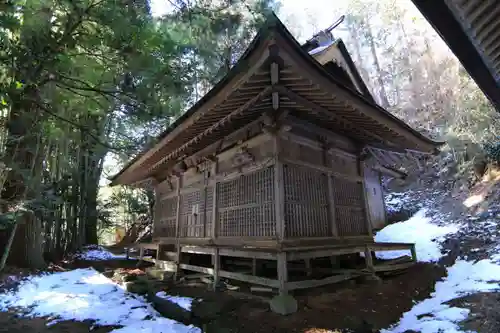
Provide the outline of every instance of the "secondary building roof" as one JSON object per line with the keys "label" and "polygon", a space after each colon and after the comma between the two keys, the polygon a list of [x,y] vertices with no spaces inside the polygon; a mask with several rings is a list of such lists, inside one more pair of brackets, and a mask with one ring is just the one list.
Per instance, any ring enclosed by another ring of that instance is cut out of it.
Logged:
{"label": "secondary building roof", "polygon": [[[172,167],[180,160],[214,143],[247,124],[256,120],[265,112],[273,109],[273,94],[278,93],[280,108],[286,108],[291,115],[319,126],[345,135],[363,144],[373,144],[394,149],[433,153],[440,144],[427,138],[376,104],[364,85],[349,57],[343,58],[347,65],[318,62],[320,53],[334,50],[331,45],[311,54],[296,41],[275,15],[260,31],[239,61],[220,82],[162,134],[153,147],[136,157],[111,179],[113,184],[130,184],[154,177],[160,172]],[[336,49],[348,54],[343,44],[336,44]],[[279,67],[278,73],[271,73],[272,63]]]}

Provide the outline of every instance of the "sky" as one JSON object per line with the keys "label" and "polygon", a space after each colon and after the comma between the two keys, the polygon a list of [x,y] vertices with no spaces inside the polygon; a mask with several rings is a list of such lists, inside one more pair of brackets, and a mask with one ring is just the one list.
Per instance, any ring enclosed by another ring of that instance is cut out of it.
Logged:
{"label": "sky", "polygon": [[[299,41],[303,41],[307,39],[317,32],[326,28],[338,19],[343,9],[347,7],[348,0],[313,0],[309,1],[299,0],[281,0],[281,8],[278,14],[279,17],[291,31]],[[151,0],[151,8],[154,16],[160,16],[170,11],[171,5],[168,0]]]}

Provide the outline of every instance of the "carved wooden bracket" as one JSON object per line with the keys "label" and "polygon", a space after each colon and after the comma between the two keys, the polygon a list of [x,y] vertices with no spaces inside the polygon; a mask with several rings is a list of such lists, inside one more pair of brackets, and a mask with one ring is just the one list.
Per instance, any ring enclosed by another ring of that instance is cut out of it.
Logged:
{"label": "carved wooden bracket", "polygon": [[250,152],[249,152],[247,147],[242,147],[232,158],[231,162],[233,167],[238,168],[248,164],[254,162],[255,158]]}

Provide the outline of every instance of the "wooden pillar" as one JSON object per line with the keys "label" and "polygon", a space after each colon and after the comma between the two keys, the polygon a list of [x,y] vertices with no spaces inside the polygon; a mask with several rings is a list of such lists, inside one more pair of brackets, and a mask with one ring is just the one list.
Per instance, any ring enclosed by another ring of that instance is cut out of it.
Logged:
{"label": "wooden pillar", "polygon": [[417,258],[418,260],[416,252],[415,244],[412,244],[411,248],[411,252],[412,260],[416,262],[417,262]]}
{"label": "wooden pillar", "polygon": [[279,242],[283,241],[286,237],[284,210],[285,201],[284,188],[284,171],[283,164],[280,157],[281,148],[280,145],[280,139],[276,132],[273,138],[275,151],[274,180],[275,205],[276,227],[276,235]]}
{"label": "wooden pillar", "polygon": [[286,252],[279,252],[277,255],[277,272],[279,284],[279,294],[280,296],[288,294],[287,285],[288,279],[287,260],[286,256]]}
{"label": "wooden pillar", "polygon": [[374,274],[375,273],[372,254],[368,246],[365,246],[365,252],[364,250],[366,268],[371,272]]}
{"label": "wooden pillar", "polygon": [[327,179],[328,191],[328,202],[329,216],[331,232],[333,236],[338,236],[338,230],[336,218],[335,202],[334,187],[333,177],[331,174],[327,174],[328,180]]}
{"label": "wooden pillar", "polygon": [[142,263],[143,262],[144,252],[144,247],[141,246],[139,250],[139,263]]}
{"label": "wooden pillar", "polygon": [[255,276],[257,275],[257,260],[254,256],[254,258],[252,258],[252,275]]}
{"label": "wooden pillar", "polygon": [[182,176],[178,176],[177,179],[177,204],[176,225],[176,229],[175,233],[176,237],[176,266],[174,276],[174,281],[178,278],[180,273],[181,253],[180,237],[181,223],[180,218],[181,220],[181,196],[182,180]]}
{"label": "wooden pillar", "polygon": [[216,247],[214,253],[213,262],[214,260],[213,271],[213,290],[216,291],[219,284],[220,279],[219,275],[220,269],[220,258],[219,249],[220,248]]}
{"label": "wooden pillar", "polygon": [[218,205],[217,184],[218,162],[218,160],[216,160],[212,163],[211,172],[211,177],[213,180],[213,191],[212,216],[212,224],[211,237],[214,241],[218,236],[219,227],[218,210]]}
{"label": "wooden pillar", "polygon": [[312,269],[311,260],[312,259],[308,258],[304,260],[306,269],[306,273],[308,277],[312,276]]}
{"label": "wooden pillar", "polygon": [[364,175],[364,164],[358,156],[357,159],[357,163],[358,173],[361,178],[363,195],[363,207],[367,230],[369,236],[373,236],[373,229],[371,221],[370,212],[368,204],[367,190],[366,185],[366,181]]}

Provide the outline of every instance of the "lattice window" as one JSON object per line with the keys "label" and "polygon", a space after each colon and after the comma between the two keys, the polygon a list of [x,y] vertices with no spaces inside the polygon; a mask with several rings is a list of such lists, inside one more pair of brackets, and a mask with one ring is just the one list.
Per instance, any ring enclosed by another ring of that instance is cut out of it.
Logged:
{"label": "lattice window", "polygon": [[274,184],[274,167],[268,167],[240,177],[235,179],[217,184],[217,194],[219,213],[219,236],[253,236],[257,237],[268,236],[274,236],[275,232]]}
{"label": "lattice window", "polygon": [[285,204],[285,231],[286,237],[318,237],[330,235],[330,229],[328,219],[328,179],[326,174],[317,170],[288,164],[284,166]]}
{"label": "lattice window", "polygon": [[154,229],[153,233],[154,237],[175,237],[176,222],[177,214],[177,197],[173,197],[159,200],[155,209]]}
{"label": "lattice window", "polygon": [[188,193],[181,194],[181,203],[180,226],[180,233],[181,237],[203,237],[204,232],[204,228],[202,214],[204,210],[202,198],[202,190],[195,190]]}
{"label": "lattice window", "polygon": [[348,236],[365,235],[368,233],[366,219],[364,209],[364,190],[361,182],[353,181],[337,177],[333,177],[333,186],[335,209],[335,214],[338,232],[339,236]]}

